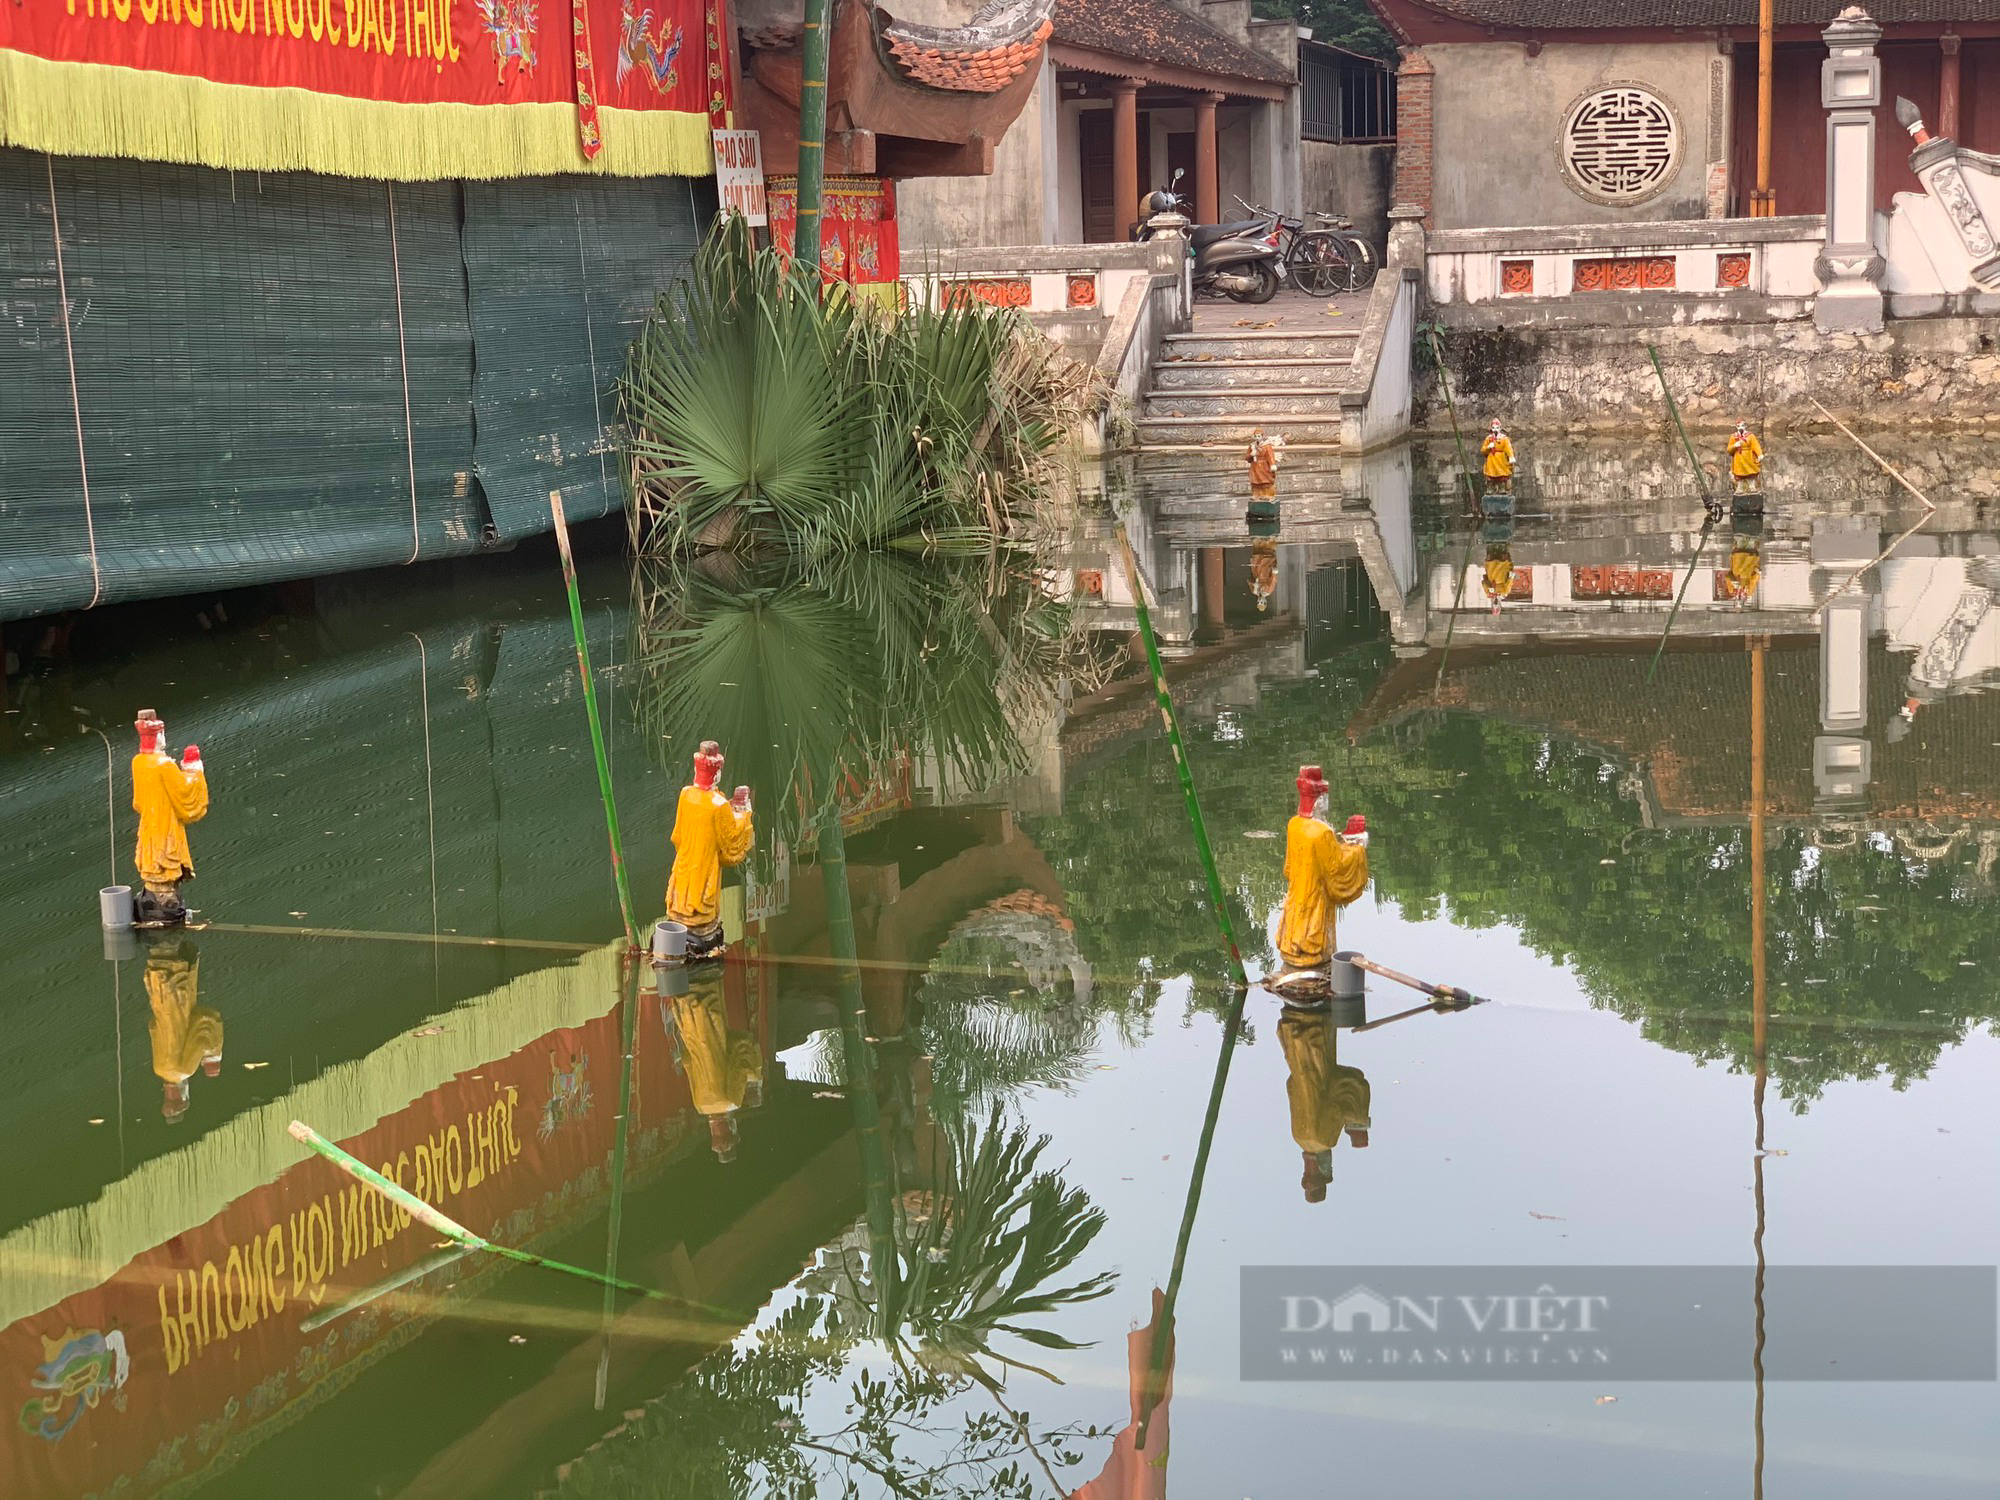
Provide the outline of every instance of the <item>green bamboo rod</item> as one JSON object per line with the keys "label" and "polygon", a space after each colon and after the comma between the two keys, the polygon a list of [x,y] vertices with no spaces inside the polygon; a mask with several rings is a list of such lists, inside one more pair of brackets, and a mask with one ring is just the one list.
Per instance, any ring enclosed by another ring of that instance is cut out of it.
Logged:
{"label": "green bamboo rod", "polygon": [[573,556],[560,491],[551,490],[549,497],[567,596],[598,781],[606,819],[612,866],[628,947],[636,952],[640,947],[637,924],[622,851],[622,841],[591,668]]}
{"label": "green bamboo rod", "polygon": [[638,998],[641,958],[628,952],[623,964],[621,1031],[622,1055],[620,1090],[611,1168],[611,1193],[607,1214],[607,1245],[600,1327],[600,1348],[594,1395],[594,1410],[605,1410],[610,1372],[611,1334],[615,1315],[616,1279],[621,1241],[629,1140],[631,1132],[639,1007]]}
{"label": "green bamboo rod", "polygon": [[1649,666],[1646,681],[1650,685],[1654,678],[1683,599],[1696,570],[1712,529],[1719,517],[1717,509],[1710,504],[1706,478],[1686,432],[1655,347],[1649,343],[1646,349],[1661,386],[1671,418],[1678,432],[1695,477],[1705,510],[1705,519],[1693,556],[1669,614],[1665,627]]}
{"label": "green bamboo rod", "polygon": [[1164,1389],[1167,1356],[1173,1342],[1175,1312],[1224,1093],[1240,1030],[1247,993],[1239,989],[1224,1020],[1220,1048],[1183,1211],[1171,1271],[1152,1338],[1146,1392],[1154,1397],[1154,1404],[1142,1405],[1135,1446],[1143,1453],[1158,1393]]}
{"label": "green bamboo rod", "polygon": [[830,50],[830,0],[804,0],[802,60],[794,249],[795,263],[809,269],[815,283],[820,271],[823,215],[824,147],[827,125],[827,92]]}
{"label": "green bamboo rod", "polygon": [[[1471,508],[1475,513],[1481,509],[1469,459],[1450,386],[1442,350],[1436,332],[1432,328],[1429,337],[1441,390],[1445,398],[1463,479]],[[1456,617],[1462,606],[1473,533],[1469,527],[1456,571],[1457,579],[1452,612],[1448,619],[1446,637],[1442,647],[1436,683],[1441,688],[1455,629]]]}
{"label": "green bamboo rod", "polygon": [[516,1262],[542,1267],[646,1298],[683,1303],[728,1319],[732,1316],[721,1309],[704,1307],[650,1288],[485,1240],[432,1206],[357,1159],[301,1122],[292,1121],[287,1129],[294,1138],[360,1182],[378,1192],[427,1228],[468,1249],[493,1254]]}
{"label": "green bamboo rod", "polygon": [[1174,760],[1218,927],[1225,942],[1233,979],[1239,990],[1247,989],[1249,983],[1227,908],[1222,883],[1217,869],[1164,670],[1144,590],[1122,522],[1119,526],[1119,543],[1145,649],[1158,709]]}

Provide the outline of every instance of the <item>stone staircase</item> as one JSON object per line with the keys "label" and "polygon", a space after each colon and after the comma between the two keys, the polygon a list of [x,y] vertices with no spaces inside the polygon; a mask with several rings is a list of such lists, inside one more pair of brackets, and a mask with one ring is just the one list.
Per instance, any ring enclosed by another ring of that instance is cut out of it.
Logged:
{"label": "stone staircase", "polygon": [[1349,378],[1359,337],[1358,330],[1203,330],[1166,336],[1136,423],[1141,449],[1241,446],[1258,427],[1295,445],[1337,447],[1341,440],[1340,391]]}

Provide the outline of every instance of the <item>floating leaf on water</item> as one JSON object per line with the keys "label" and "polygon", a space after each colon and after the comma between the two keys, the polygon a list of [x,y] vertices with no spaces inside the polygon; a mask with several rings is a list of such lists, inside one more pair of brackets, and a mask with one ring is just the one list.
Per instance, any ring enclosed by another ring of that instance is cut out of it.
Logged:
{"label": "floating leaf on water", "polygon": [[527,1341],[526,1337],[522,1335],[516,1334],[509,1337],[508,1342],[513,1345],[524,1345]]}
{"label": "floating leaf on water", "polygon": [[1259,829],[1246,831],[1243,836],[1252,839],[1276,839],[1278,835],[1277,831]]}
{"label": "floating leaf on water", "polygon": [[309,914],[304,911],[292,911],[287,914],[296,919],[302,919]]}
{"label": "floating leaf on water", "polygon": [[243,1068],[247,1070],[254,1070],[266,1068],[270,1065],[267,1061],[249,1061],[242,1064]]}
{"label": "floating leaf on water", "polygon": [[415,1037],[428,1037],[442,1034],[447,1030],[439,1024],[419,1029],[410,1034]]}
{"label": "floating leaf on water", "polygon": [[88,1119],[87,1123],[93,1126],[101,1125],[105,1123],[104,1117],[96,1117]]}
{"label": "floating leaf on water", "polygon": [[1604,1394],[1594,1398],[1593,1404],[1599,1406],[1616,1403],[1619,1399],[1616,1395]]}
{"label": "floating leaf on water", "polygon": [[1613,858],[1605,858],[1600,860],[1600,866],[1612,866],[1618,862]]}
{"label": "floating leaf on water", "polygon": [[1530,1210],[1529,1212],[1531,1217],[1538,1220],[1549,1221],[1566,1221],[1564,1216],[1549,1215],[1541,1212]]}

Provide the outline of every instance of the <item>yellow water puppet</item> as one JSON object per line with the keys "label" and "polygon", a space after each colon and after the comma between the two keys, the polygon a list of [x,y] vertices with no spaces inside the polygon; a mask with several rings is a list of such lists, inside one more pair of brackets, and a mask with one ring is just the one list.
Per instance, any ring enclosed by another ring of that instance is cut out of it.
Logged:
{"label": "yellow water puppet", "polygon": [[1480,450],[1483,461],[1483,471],[1488,491],[1511,492],[1516,459],[1515,449],[1500,420],[1496,418],[1491,422],[1489,433]]}
{"label": "yellow water puppet", "polygon": [[1483,591],[1491,606],[1493,613],[1499,613],[1503,602],[1511,595],[1515,573],[1510,542],[1497,542],[1487,544],[1482,580]]}
{"label": "yellow water puppet", "polygon": [[1735,493],[1740,495],[1760,493],[1764,451],[1758,438],[1749,431],[1747,423],[1739,420],[1727,446]]}
{"label": "yellow water puppet", "polygon": [[209,793],[199,746],[189,745],[178,763],[164,749],[164,722],[150,709],[141,709],[134,724],[140,736],[140,749],[131,762],[134,809],[139,818],[135,857],[141,889],[135,894],[135,917],[139,926],[159,927],[183,924],[187,913],[178,891],[181,883],[195,875],[186,833],[187,825],[202,820],[209,807]]}
{"label": "yellow water puppet", "polygon": [[190,1079],[199,1070],[212,1079],[220,1074],[223,1049],[223,1025],[219,1011],[199,1003],[199,958],[193,942],[177,936],[149,949],[143,977],[151,1012],[149,1027],[153,1069],[163,1086],[163,1116],[170,1124],[182,1120],[190,1105]]}
{"label": "yellow water puppet", "polygon": [[722,866],[739,866],[750,852],[754,837],[749,787],[739,785],[733,798],[725,798],[716,787],[725,761],[718,743],[703,740],[694,758],[694,782],[681,790],[671,838],[676,851],[666,895],[666,916],[688,928],[688,954],[691,959],[718,955],[723,943],[720,908]]}
{"label": "yellow water puppet", "polygon": [[1368,882],[1368,835],[1364,816],[1352,816],[1344,833],[1336,833],[1324,819],[1330,789],[1319,765],[1301,766],[1296,784],[1299,798],[1298,814],[1288,822],[1284,872],[1288,887],[1276,944],[1286,970],[1279,980],[1316,978],[1323,984],[1333,950],[1336,912],[1358,897]]}
{"label": "yellow water puppet", "polygon": [[1292,1136],[1303,1157],[1302,1187],[1307,1202],[1323,1202],[1331,1176],[1333,1152],[1344,1134],[1358,1150],[1369,1145],[1371,1088],[1360,1069],[1337,1063],[1337,1033],[1329,1010],[1286,1006],[1277,1025],[1280,1044],[1288,1068],[1287,1091]]}

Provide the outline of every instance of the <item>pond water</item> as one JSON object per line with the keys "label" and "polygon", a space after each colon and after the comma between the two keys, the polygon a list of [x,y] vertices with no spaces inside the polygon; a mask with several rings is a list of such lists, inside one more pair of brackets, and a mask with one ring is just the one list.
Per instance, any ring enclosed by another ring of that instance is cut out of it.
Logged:
{"label": "pond water", "polygon": [[[284,600],[192,601],[156,632],[37,662],[29,632],[0,727],[7,1190],[0,1198],[0,1378],[14,1382],[0,1493],[13,1497],[950,1495],[1635,1495],[1973,1496],[2000,1493],[1991,1270],[2000,1242],[2000,452],[1880,444],[1936,514],[1915,496],[1844,442],[1783,450],[1762,509],[1707,528],[1674,449],[1527,448],[1512,505],[1468,518],[1445,447],[1288,462],[1276,534],[1251,535],[1233,463],[1166,454],[1085,476],[1074,529],[1035,554],[999,561],[630,570],[608,537],[584,560],[585,616],[639,922],[659,913],[673,809],[696,740],[717,737],[755,798],[758,848],[723,893],[728,957],[665,975],[627,964],[571,631],[554,558],[540,549],[427,575],[329,579]],[[1609,1267],[1729,1268],[1669,1312],[1706,1366],[1588,1364],[1564,1378],[1245,1378],[1277,1335],[1245,1313],[1245,1267],[1296,1267],[1314,1291],[1391,1278],[1453,1298],[1515,1268],[1559,1294],[1589,1293]],[[1118,524],[1145,576],[1222,889],[1252,978],[1271,969],[1297,768],[1324,766],[1334,819],[1367,815],[1371,885],[1337,920],[1340,946],[1492,1002],[1449,1012],[1378,976],[1361,1031],[1236,990],[1143,664]],[[205,752],[214,806],[193,831],[192,930],[119,947],[96,929],[94,889],[131,876],[130,719],[143,704]],[[1854,1294],[1883,1326],[1978,1266],[1959,1321],[1985,1379],[1835,1379],[1840,1309],[1791,1267],[1888,1267]],[[666,1293],[649,1299],[454,1245],[295,1143],[298,1119],[491,1241]]]}

